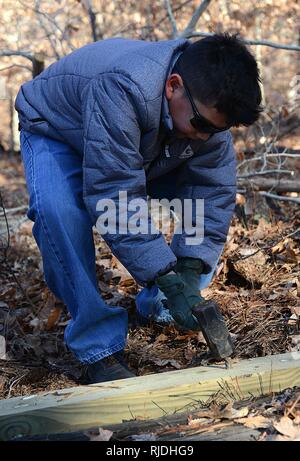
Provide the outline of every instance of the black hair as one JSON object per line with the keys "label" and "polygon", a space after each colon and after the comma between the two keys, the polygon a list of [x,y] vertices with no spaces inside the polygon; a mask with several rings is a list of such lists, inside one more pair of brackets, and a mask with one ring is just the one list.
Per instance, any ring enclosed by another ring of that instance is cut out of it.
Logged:
{"label": "black hair", "polygon": [[248,126],[254,123],[258,118],[263,109],[261,105],[262,97],[259,83],[261,82],[257,63],[254,57],[247,48],[244,42],[237,34],[231,35],[223,33],[209,36],[190,44],[182,53],[176,63],[173,72],[178,71],[186,83],[193,97],[206,105],[215,107],[218,111],[226,116],[228,124],[232,126],[244,125]]}

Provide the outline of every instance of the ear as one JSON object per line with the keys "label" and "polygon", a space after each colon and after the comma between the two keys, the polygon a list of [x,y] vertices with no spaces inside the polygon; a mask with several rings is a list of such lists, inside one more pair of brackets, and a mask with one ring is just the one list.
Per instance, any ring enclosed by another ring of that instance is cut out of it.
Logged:
{"label": "ear", "polygon": [[181,76],[175,73],[170,75],[168,79],[166,80],[165,89],[165,93],[168,100],[171,100],[175,94],[177,95],[179,91],[181,93],[183,89],[183,82]]}

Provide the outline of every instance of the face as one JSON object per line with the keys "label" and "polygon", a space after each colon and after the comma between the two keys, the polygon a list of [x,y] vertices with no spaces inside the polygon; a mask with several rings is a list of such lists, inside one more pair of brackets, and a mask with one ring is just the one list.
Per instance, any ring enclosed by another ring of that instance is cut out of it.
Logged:
{"label": "face", "polygon": [[[165,92],[169,105],[169,109],[175,130],[178,138],[188,138],[194,140],[201,140],[205,141],[209,139],[210,134],[196,130],[190,123],[190,119],[194,117],[194,112],[191,104],[187,96],[181,76],[178,74],[171,74],[167,81],[166,80]],[[206,106],[194,98],[194,102],[200,114],[215,126],[221,129],[226,127],[226,120],[225,115],[221,114],[213,107]]]}

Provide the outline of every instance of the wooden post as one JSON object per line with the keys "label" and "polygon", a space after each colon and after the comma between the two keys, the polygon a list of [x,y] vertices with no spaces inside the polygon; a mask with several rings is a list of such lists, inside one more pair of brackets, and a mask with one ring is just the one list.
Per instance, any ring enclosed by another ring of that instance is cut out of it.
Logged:
{"label": "wooden post", "polygon": [[300,385],[300,353],[287,353],[284,354],[246,360],[238,362],[230,370],[221,365],[192,368],[87,386],[83,386],[31,396],[19,397],[0,401],[0,440],[9,440],[19,435],[30,435],[71,432],[88,428],[120,423],[125,420],[157,418],[161,416],[194,409],[196,405],[214,397],[219,402],[224,402],[247,399],[251,396],[261,396]]}

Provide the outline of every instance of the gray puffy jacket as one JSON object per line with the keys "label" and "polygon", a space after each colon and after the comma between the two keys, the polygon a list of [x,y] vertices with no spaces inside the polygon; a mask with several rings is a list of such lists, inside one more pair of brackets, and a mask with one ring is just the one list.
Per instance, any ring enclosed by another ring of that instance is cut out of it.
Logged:
{"label": "gray puffy jacket", "polygon": [[98,199],[118,199],[119,190],[127,190],[128,200],[147,197],[146,182],[173,170],[176,183],[176,196],[180,198],[204,199],[205,223],[204,239],[200,245],[186,245],[185,234],[175,234],[169,247],[160,231],[156,234],[107,234],[103,236],[112,251],[138,282],[143,286],[159,273],[174,265],[177,257],[186,256],[202,259],[205,263],[205,271],[209,272],[219,258],[225,242],[235,203],[235,153],[233,149],[231,135],[228,131],[214,135],[208,142],[174,139],[166,145],[164,136],[172,126],[164,91],[165,82],[177,58],[190,43],[187,39],[153,42],[122,39],[109,39],[84,46],[51,65],[36,78],[21,85],[15,106],[19,114],[20,126],[31,132],[47,136],[68,144],[83,157],[83,198],[95,225],[99,212],[95,211]]}

